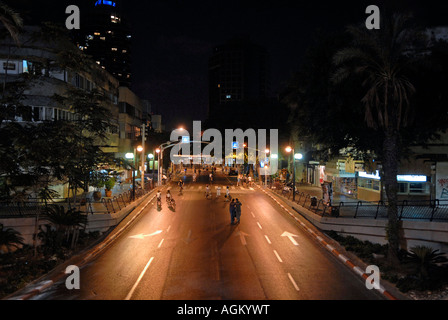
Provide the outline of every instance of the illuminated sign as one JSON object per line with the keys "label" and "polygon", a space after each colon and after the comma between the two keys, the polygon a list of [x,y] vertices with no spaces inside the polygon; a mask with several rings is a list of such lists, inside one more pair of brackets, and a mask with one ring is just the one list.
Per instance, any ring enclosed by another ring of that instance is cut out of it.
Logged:
{"label": "illuminated sign", "polygon": [[182,143],[189,143],[190,141],[190,137],[188,136],[182,136]]}
{"label": "illuminated sign", "polygon": [[[427,176],[423,175],[397,175],[397,181],[404,182],[427,182]],[[360,172],[358,173],[359,177],[372,179],[381,180],[378,169],[375,174],[368,174],[365,172]]]}
{"label": "illuminated sign", "polygon": [[239,146],[238,142],[232,142],[232,147],[233,149],[237,149]]}
{"label": "illuminated sign", "polygon": [[358,173],[359,177],[373,179],[379,180],[381,179],[379,173],[379,172],[380,171],[376,170],[375,174],[369,174],[365,172],[360,172]]}
{"label": "illuminated sign", "polygon": [[104,4],[102,5],[107,5],[115,7],[116,5],[116,3],[112,1],[104,0],[98,0],[97,2],[96,0],[95,6],[101,5]]}
{"label": "illuminated sign", "polygon": [[426,182],[427,180],[427,176],[421,175],[397,175],[397,181],[401,181],[416,182]]}

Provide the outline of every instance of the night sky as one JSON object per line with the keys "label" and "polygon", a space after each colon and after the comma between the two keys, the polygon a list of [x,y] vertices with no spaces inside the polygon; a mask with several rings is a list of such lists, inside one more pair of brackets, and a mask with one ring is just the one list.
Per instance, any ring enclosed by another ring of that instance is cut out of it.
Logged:
{"label": "night sky", "polygon": [[[377,4],[381,9],[386,5],[381,1],[263,1],[229,0],[224,1],[206,0],[197,1],[183,0],[153,0],[149,1],[121,0],[123,8],[130,20],[133,34],[133,90],[138,96],[151,102],[154,113],[161,114],[167,130],[182,125],[187,127],[191,126],[193,120],[205,120],[207,114],[208,98],[208,60],[214,46],[221,44],[235,36],[248,36],[255,43],[263,46],[270,52],[272,92],[273,97],[281,89],[294,71],[298,69],[306,49],[312,42],[313,36],[317,30],[328,32],[342,28],[348,24],[364,22],[366,18],[365,9],[369,4]],[[28,16],[43,20],[49,19],[64,22],[66,17],[65,8],[72,3],[80,7],[82,16],[85,6],[94,4],[96,0],[75,0],[45,1],[14,0],[5,2]],[[448,3],[442,4],[435,1],[384,1],[396,10],[410,10],[427,25],[448,25]]]}

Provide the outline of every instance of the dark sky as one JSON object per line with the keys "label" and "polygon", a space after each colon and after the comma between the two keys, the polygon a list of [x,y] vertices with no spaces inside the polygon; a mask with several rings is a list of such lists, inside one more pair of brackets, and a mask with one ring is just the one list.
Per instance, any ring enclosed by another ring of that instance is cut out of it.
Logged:
{"label": "dark sky", "polygon": [[[274,95],[281,89],[290,76],[299,66],[303,55],[317,29],[328,32],[342,28],[348,24],[362,22],[366,19],[365,8],[370,4],[377,4],[381,10],[387,5],[397,10],[411,10],[427,24],[448,25],[448,1],[443,4],[439,1],[363,1],[296,1],[208,0],[121,0],[122,5],[132,24],[133,36],[133,91],[142,98],[150,100],[154,113],[162,114],[167,130],[179,125],[190,126],[193,120],[205,120],[208,102],[207,72],[208,60],[214,46],[223,43],[234,36],[247,35],[254,42],[265,47],[270,54],[272,91]],[[86,5],[93,5],[96,0],[70,0],[50,1],[12,0],[5,2],[19,10],[28,10],[30,15],[37,16],[42,20],[49,19],[66,21],[65,7],[73,3],[80,7],[82,15]]]}

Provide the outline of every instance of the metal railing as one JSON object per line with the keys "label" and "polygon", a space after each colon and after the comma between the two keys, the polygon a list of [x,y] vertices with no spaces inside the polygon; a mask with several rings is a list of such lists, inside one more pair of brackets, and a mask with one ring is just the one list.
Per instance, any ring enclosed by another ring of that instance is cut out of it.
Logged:
{"label": "metal railing", "polygon": [[[342,201],[337,204],[330,205],[325,201],[304,192],[296,191],[295,203],[321,216],[326,216],[352,218],[360,218],[387,219],[389,203],[384,201],[371,202],[363,201]],[[432,200],[415,200],[407,199],[398,201],[397,206],[398,216],[399,220],[416,220],[439,221],[448,221],[448,200],[442,200],[438,199]],[[289,200],[292,200],[292,190],[289,188],[284,189],[283,185],[278,186],[270,185],[271,190],[284,197]]]}
{"label": "metal railing", "polygon": [[[98,201],[87,195],[78,196],[76,199],[72,198],[62,198],[54,199],[46,204],[48,205],[56,204],[63,207],[67,210],[71,209],[75,209],[85,214],[109,214],[118,212],[134,201],[131,189],[109,198],[103,198]],[[46,205],[41,199],[27,199],[23,201],[0,201],[0,218],[34,217],[38,214],[45,214],[45,209]],[[150,185],[145,185],[145,189],[140,188],[135,190],[135,200],[140,198],[153,189]]]}

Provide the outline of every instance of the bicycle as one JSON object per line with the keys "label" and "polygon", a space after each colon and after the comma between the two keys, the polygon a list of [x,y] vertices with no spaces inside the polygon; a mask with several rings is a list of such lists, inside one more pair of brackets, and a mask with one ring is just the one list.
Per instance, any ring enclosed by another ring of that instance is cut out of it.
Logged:
{"label": "bicycle", "polygon": [[172,198],[168,199],[167,200],[168,206],[172,208],[173,209],[177,208],[176,207],[176,204],[174,199]]}
{"label": "bicycle", "polygon": [[157,198],[157,206],[159,209],[162,205],[161,198]]}

